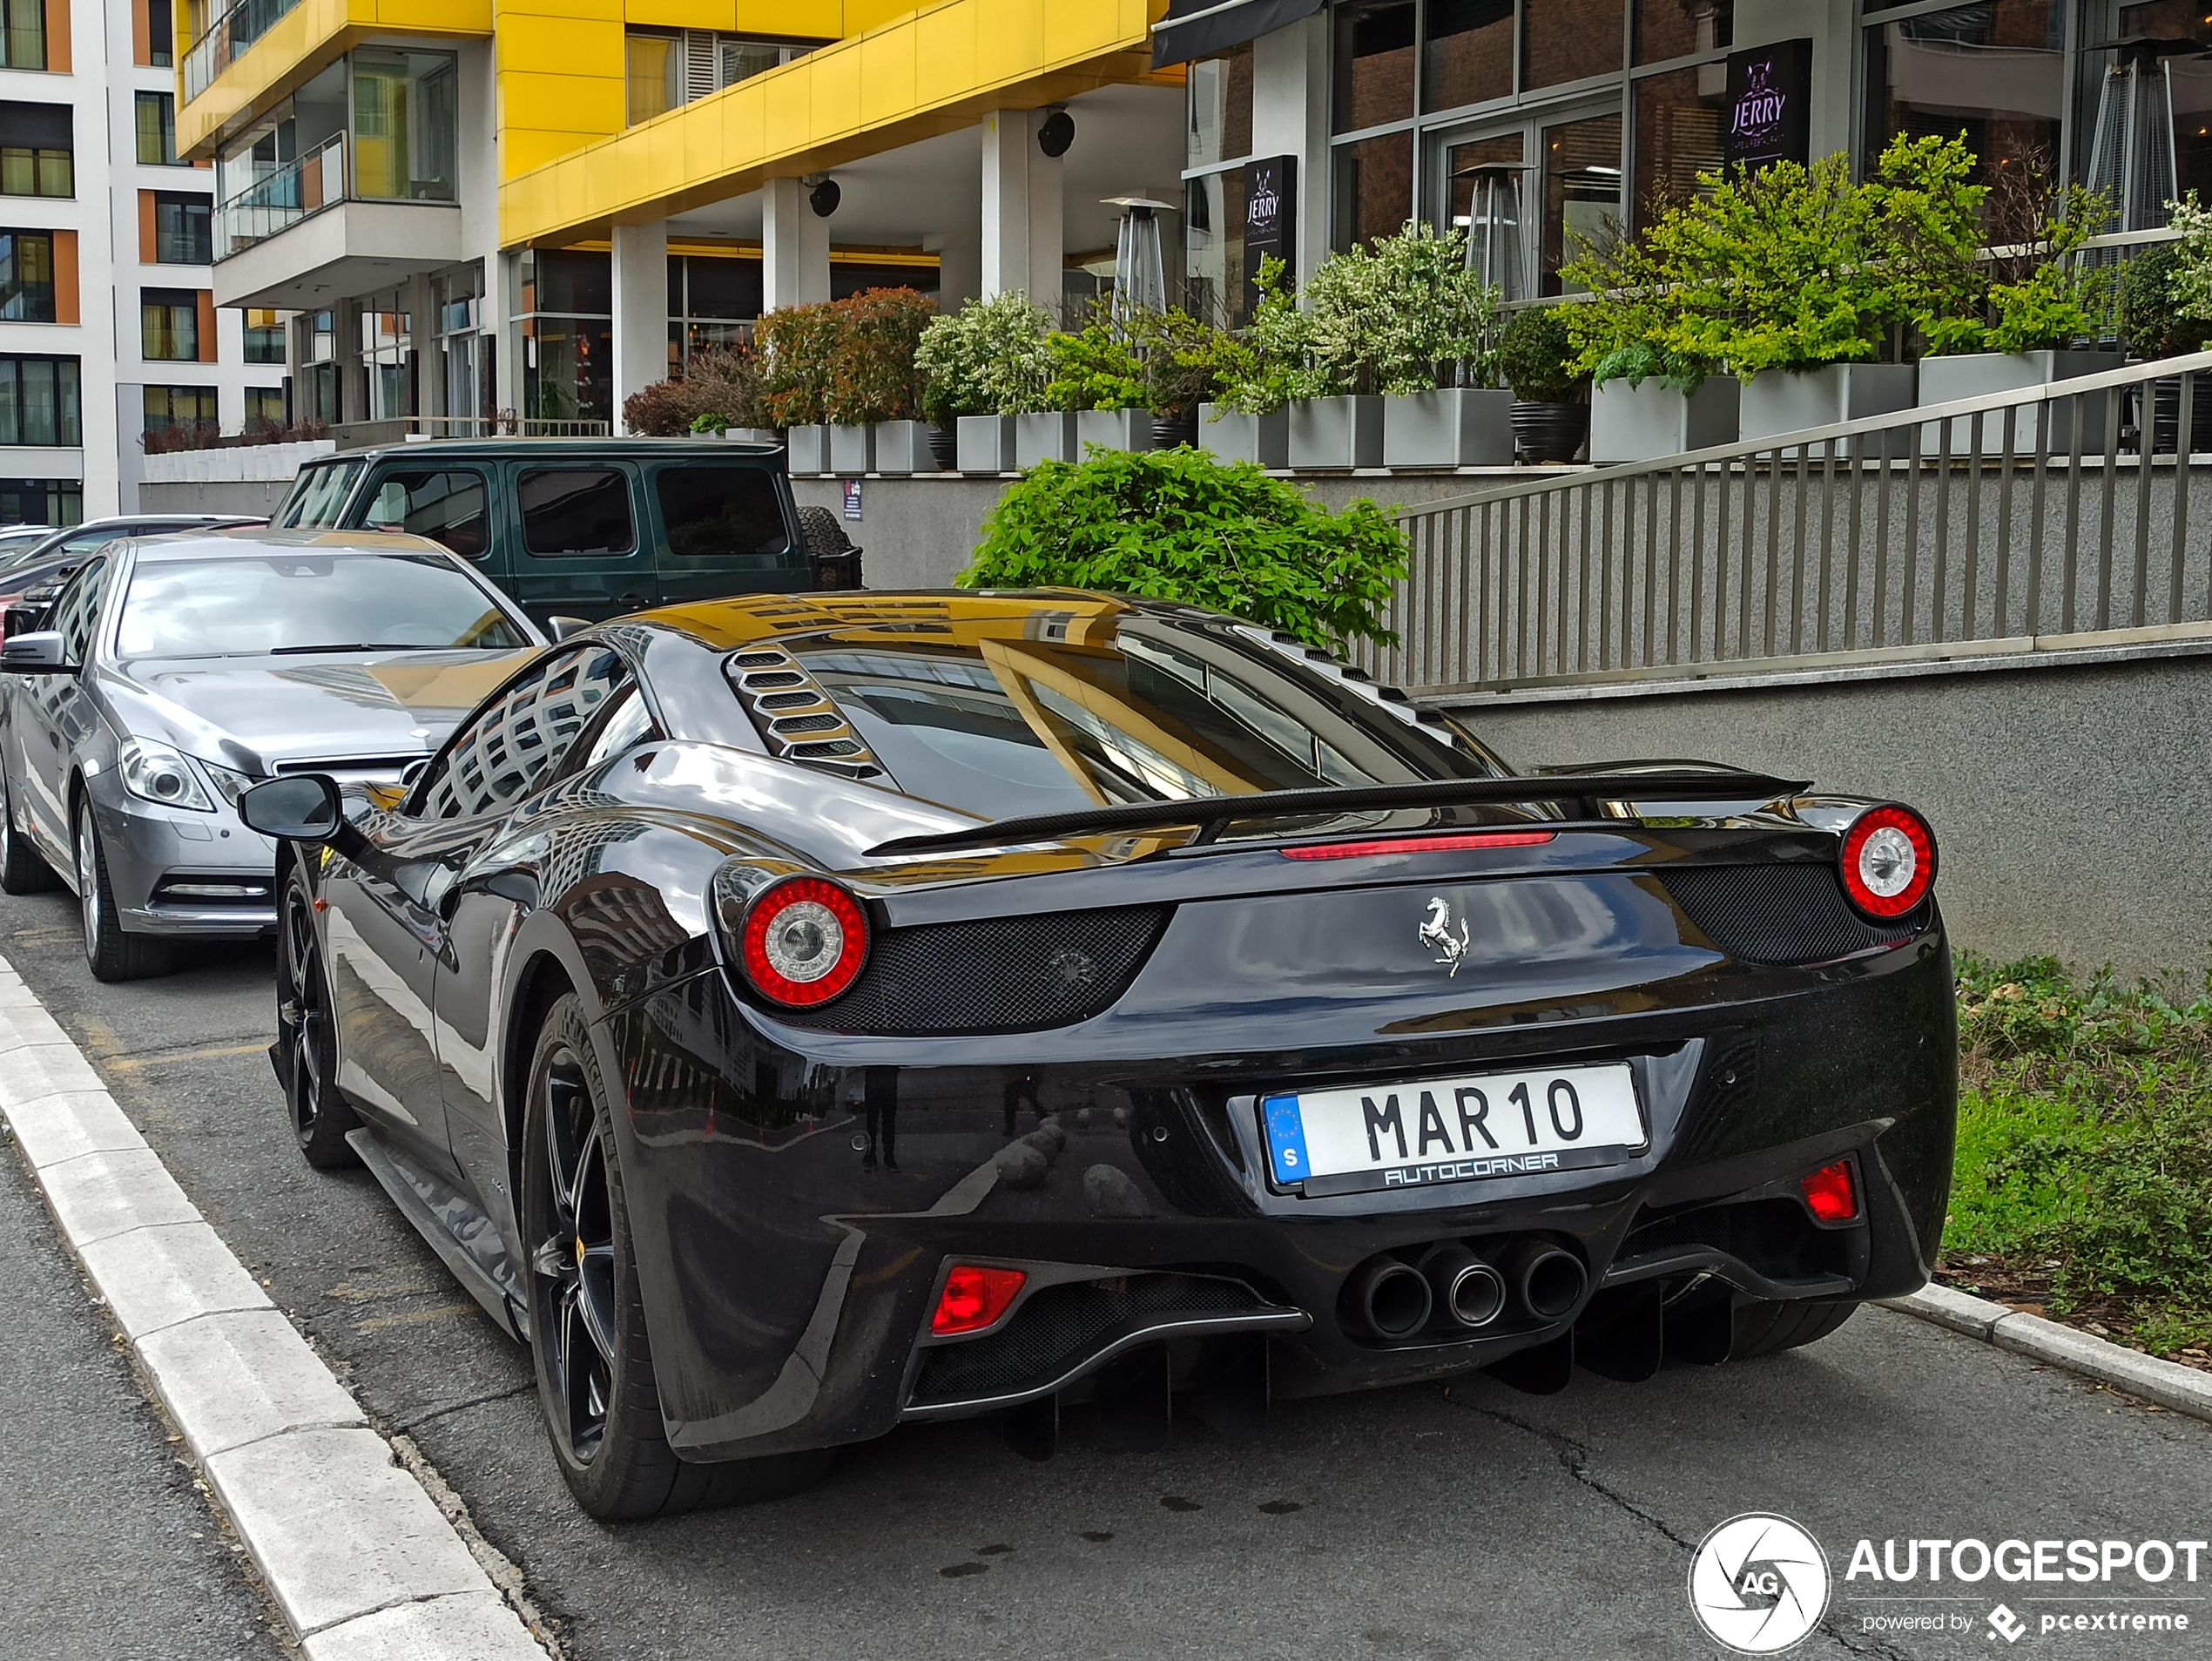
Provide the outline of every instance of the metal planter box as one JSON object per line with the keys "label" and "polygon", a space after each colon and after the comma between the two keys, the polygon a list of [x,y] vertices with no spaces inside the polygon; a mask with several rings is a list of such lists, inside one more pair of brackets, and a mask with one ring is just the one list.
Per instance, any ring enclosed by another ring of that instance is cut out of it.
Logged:
{"label": "metal planter box", "polygon": [[1385,399],[1371,395],[1343,395],[1294,402],[1286,406],[1288,465],[1294,470],[1372,468],[1383,465]]}
{"label": "metal planter box", "polygon": [[[2020,354],[1969,354],[1925,358],[1920,363],[1919,404],[1924,407],[2037,386],[2120,368],[2125,360],[2120,353],[2086,350],[2043,350]],[[2023,406],[2015,416],[2014,453],[2070,452],[2074,442],[2071,406],[2062,403],[2053,406],[2049,433],[2042,431],[2040,406]],[[2087,395],[2081,405],[2083,452],[2101,453],[2106,444],[2105,395]],[[1986,456],[2002,450],[2004,413],[1998,409],[1981,416],[1981,447]],[[1949,422],[1951,454],[1959,456],[1971,455],[1973,436],[1972,417],[1957,417]],[[1939,455],[1945,422],[1927,422],[1921,429],[1920,442],[1923,456]]]}
{"label": "metal planter box", "polygon": [[823,474],[830,471],[828,429],[826,426],[808,424],[791,427],[786,432],[787,470],[793,474]]}
{"label": "metal planter box", "polygon": [[1015,417],[991,415],[965,415],[956,418],[957,469],[964,474],[997,475],[1015,470]]}
{"label": "metal planter box", "polygon": [[1288,465],[1288,410],[1279,409],[1260,416],[1221,410],[1214,403],[1202,403],[1197,442],[1224,462],[1252,461],[1267,469],[1280,469]]}
{"label": "metal planter box", "polygon": [[[1892,413],[1913,408],[1916,373],[1912,364],[1831,364],[1804,371],[1768,370],[1758,373],[1741,392],[1739,436],[1745,441]],[[1838,453],[1850,454],[1847,445]]]}
{"label": "metal planter box", "polygon": [[772,429],[732,427],[725,431],[723,436],[725,442],[754,444],[765,444],[782,447],[786,442],[784,434]]}
{"label": "metal planter box", "polygon": [[1715,376],[1688,397],[1652,379],[1633,388],[1624,380],[1611,381],[1592,390],[1589,458],[1595,464],[1647,461],[1733,442],[1737,436],[1741,388],[1733,376]]}
{"label": "metal planter box", "polygon": [[1076,459],[1076,415],[1071,412],[1035,412],[1015,415],[1015,460],[1016,468],[1024,470],[1047,461],[1068,462]]}
{"label": "metal planter box", "polygon": [[1079,459],[1092,445],[1107,451],[1135,451],[1153,449],[1152,415],[1147,408],[1082,411],[1076,414],[1076,455]]}
{"label": "metal planter box", "polygon": [[874,470],[874,429],[868,426],[833,425],[827,429],[831,471],[841,475],[865,474]]}
{"label": "metal planter box", "polygon": [[1511,466],[1514,457],[1513,394],[1502,389],[1453,388],[1385,398],[1383,463],[1391,468]]}
{"label": "metal planter box", "polygon": [[920,421],[900,421],[878,423],[873,429],[874,470],[889,476],[935,472],[938,467],[929,447],[929,427]]}

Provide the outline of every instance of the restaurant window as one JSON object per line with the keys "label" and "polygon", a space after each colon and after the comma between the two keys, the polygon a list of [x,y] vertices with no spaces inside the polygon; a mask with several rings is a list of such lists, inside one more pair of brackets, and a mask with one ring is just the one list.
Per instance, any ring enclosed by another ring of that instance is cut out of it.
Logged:
{"label": "restaurant window", "polygon": [[218,391],[214,387],[144,387],[142,406],[145,433],[160,437],[179,433],[204,434],[211,437],[219,431]]}
{"label": "restaurant window", "polygon": [[199,295],[196,291],[147,288],[141,292],[142,354],[145,360],[196,361],[199,357]]}
{"label": "restaurant window", "polygon": [[76,448],[81,445],[80,369],[77,357],[0,356],[0,444]]}
{"label": "restaurant window", "polygon": [[1334,224],[1332,246],[1339,250],[1399,231],[1413,212],[1414,135],[1409,131],[1379,136],[1338,146],[1334,152]]}
{"label": "restaurant window", "polygon": [[2073,173],[2093,187],[2109,191],[2115,204],[2115,230],[2152,229],[2166,225],[2165,203],[2193,191],[2212,199],[2212,4],[2153,0],[2148,3],[2121,4],[2097,20],[2098,7],[2077,24],[2077,81],[2074,105]]}
{"label": "restaurant window", "polygon": [[0,67],[21,70],[44,71],[47,66],[44,0],[0,0]]}
{"label": "restaurant window", "polygon": [[1620,216],[1622,179],[1621,163],[1622,123],[1617,114],[1550,126],[1541,132],[1544,204],[1541,291],[1549,295],[1566,292],[1558,273],[1561,265],[1574,257],[1581,243],[1598,241]]}
{"label": "restaurant window", "polygon": [[51,323],[57,319],[51,232],[0,231],[0,321]]}
{"label": "restaurant window", "polygon": [[0,101],[0,194],[67,198],[74,195],[72,120],[71,107],[65,105]]}
{"label": "restaurant window", "polygon": [[1681,57],[1727,50],[1733,43],[1733,0],[1635,0],[1633,61],[1638,64],[1660,64]]}
{"label": "restaurant window", "polygon": [[611,286],[609,258],[605,253],[524,250],[515,260],[515,309],[525,418],[544,421],[610,421],[611,414]]}
{"label": "restaurant window", "polygon": [[1336,132],[1347,133],[1408,118],[1414,114],[1416,8],[1413,0],[1359,0],[1337,8],[1333,125]]}
{"label": "restaurant window", "polygon": [[1522,88],[1531,90],[1574,83],[1618,71],[1622,68],[1624,0],[1522,0]]}
{"label": "restaurant window", "polygon": [[148,165],[179,165],[175,141],[173,95],[168,92],[140,91],[134,93],[136,159],[139,164]]}
{"label": "restaurant window", "polygon": [[1433,111],[1486,102],[1511,96],[1514,91],[1514,0],[1431,0],[1426,19],[1422,102],[1424,110]]}
{"label": "restaurant window", "polygon": [[1188,304],[1197,314],[1221,327],[1240,327],[1249,321],[1246,310],[1249,290],[1244,245],[1245,222],[1245,172],[1238,166],[1186,180],[1184,225]]}
{"label": "restaurant window", "polygon": [[283,364],[287,360],[284,331],[280,313],[273,309],[247,307],[243,314],[243,361],[250,364]]}
{"label": "restaurant window", "polygon": [[2065,98],[2064,17],[2060,0],[1982,0],[1970,4],[1872,25],[1865,31],[1864,167],[1869,168],[1896,136],[1961,138],[1978,159],[1973,182],[1987,184],[1997,169],[2015,166],[2055,167],[2060,158]]}
{"label": "restaurant window", "polygon": [[156,192],[154,200],[156,242],[155,263],[206,265],[212,264],[212,198],[205,195]]}
{"label": "restaurant window", "polygon": [[1245,159],[1252,151],[1252,48],[1248,42],[1221,55],[1193,61],[1186,69],[1187,98],[1186,168],[1195,169]]}
{"label": "restaurant window", "polygon": [[1444,153],[1447,226],[1464,230],[1469,238],[1469,264],[1509,302],[1528,297],[1523,217],[1527,170],[1524,134],[1515,131],[1447,146]]}
{"label": "restaurant window", "polygon": [[684,373],[696,355],[738,346],[750,337],[752,324],[760,314],[763,300],[763,271],[758,258],[672,254],[668,260],[670,370],[672,375]]}
{"label": "restaurant window", "polygon": [[1641,231],[1670,208],[1702,193],[1698,175],[1717,173],[1723,165],[1723,114],[1727,78],[1724,60],[1643,78],[1634,84],[1635,152],[1637,172],[1633,201],[1632,228]]}

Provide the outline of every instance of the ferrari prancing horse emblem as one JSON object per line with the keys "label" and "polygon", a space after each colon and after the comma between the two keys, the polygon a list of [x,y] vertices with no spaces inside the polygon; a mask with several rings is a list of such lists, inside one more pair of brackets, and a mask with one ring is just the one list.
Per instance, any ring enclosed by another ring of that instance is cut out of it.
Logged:
{"label": "ferrari prancing horse emblem", "polygon": [[1468,926],[1462,919],[1456,940],[1451,931],[1451,915],[1447,901],[1434,895],[1430,899],[1428,916],[1418,929],[1418,940],[1440,954],[1433,961],[1440,965],[1448,965],[1450,976],[1454,977],[1472,943]]}

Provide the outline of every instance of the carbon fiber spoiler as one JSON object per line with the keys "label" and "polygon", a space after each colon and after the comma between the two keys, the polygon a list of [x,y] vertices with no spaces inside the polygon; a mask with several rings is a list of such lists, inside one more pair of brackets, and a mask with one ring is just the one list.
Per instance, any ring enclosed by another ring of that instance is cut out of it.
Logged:
{"label": "carbon fiber spoiler", "polygon": [[1265,792],[1190,800],[1127,803],[985,823],[947,832],[895,838],[868,849],[869,857],[931,854],[980,847],[1009,847],[1078,836],[1197,825],[1201,843],[1212,841],[1233,820],[1409,807],[1566,800],[1765,800],[1804,791],[1810,783],[1748,773],[1701,770],[1447,780]]}

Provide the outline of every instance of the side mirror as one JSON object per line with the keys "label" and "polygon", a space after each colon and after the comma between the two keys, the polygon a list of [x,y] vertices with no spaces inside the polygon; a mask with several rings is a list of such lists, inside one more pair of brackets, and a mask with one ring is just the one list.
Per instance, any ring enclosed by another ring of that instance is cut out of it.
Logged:
{"label": "side mirror", "polygon": [[570,616],[553,616],[547,619],[549,631],[555,644],[564,641],[590,626],[590,620]]}
{"label": "side mirror", "polygon": [[314,844],[332,841],[343,823],[340,787],[327,776],[318,774],[294,774],[267,780],[246,790],[239,797],[239,814],[249,827],[276,839]]}
{"label": "side mirror", "polygon": [[0,645],[0,672],[29,674],[77,674],[78,666],[65,661],[65,645],[63,636],[56,631],[17,633]]}

